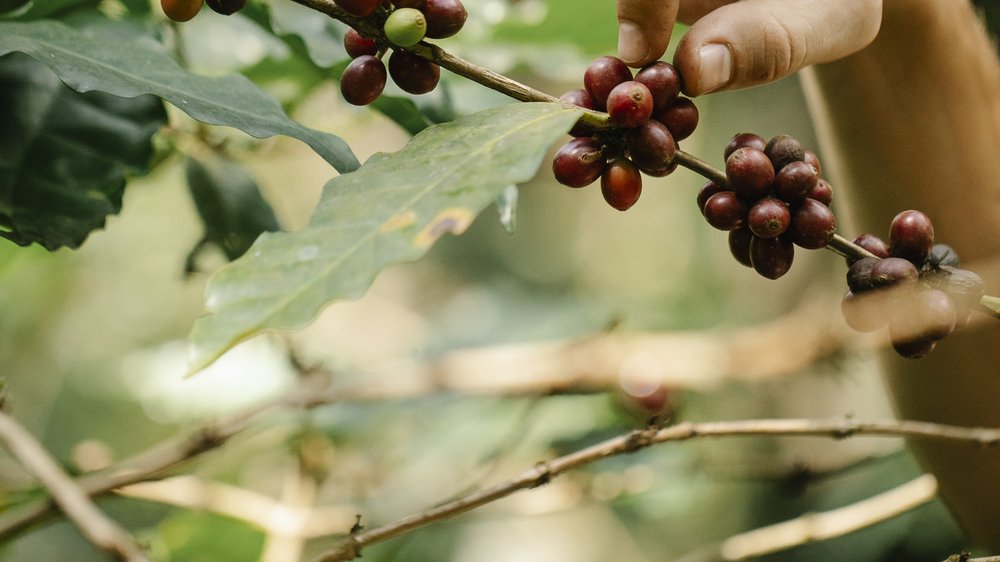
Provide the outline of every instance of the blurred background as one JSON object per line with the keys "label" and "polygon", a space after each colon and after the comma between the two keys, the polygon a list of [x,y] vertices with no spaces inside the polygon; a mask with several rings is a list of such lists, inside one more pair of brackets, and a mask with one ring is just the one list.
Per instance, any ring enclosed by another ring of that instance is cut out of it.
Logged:
{"label": "blurred background", "polygon": [[[290,409],[264,417],[228,444],[198,457],[157,482],[100,499],[100,505],[147,544],[157,561],[306,561],[333,545],[356,521],[374,527],[519,474],[534,464],[643,426],[656,413],[662,422],[844,416],[878,420],[891,416],[878,375],[875,352],[855,338],[837,337],[844,265],[832,252],[798,252],[794,269],[779,281],[767,281],[733,261],[724,235],[701,220],[694,199],[704,179],[683,169],[663,179],[645,178],[641,201],[625,214],[606,206],[596,186],[576,190],[555,184],[546,166],[518,192],[515,234],[508,234],[495,209],[487,209],[462,237],[443,237],[424,259],[385,270],[362,299],[332,304],[306,330],[251,339],[199,376],[184,379],[187,331],[200,313],[207,275],[226,261],[223,252],[210,249],[197,256],[198,273],[185,276],[185,260],[204,230],[185,181],[184,156],[220,145],[253,177],[285,230],[304,227],[332,170],[306,146],[292,139],[253,140],[229,129],[204,129],[172,109],[170,126],[157,137],[159,162],[150,175],[130,181],[122,211],[77,251],[0,246],[0,360],[10,409],[71,472],[99,469],[188,430],[282,396],[297,386],[301,374],[290,360],[326,372],[339,387],[361,389],[354,398],[308,411]],[[860,501],[915,479],[920,471],[898,439],[726,438],[664,445],[601,461],[468,514],[365,549],[364,560],[497,562],[723,560],[725,540],[749,530]],[[288,2],[271,1],[272,16],[303,40],[308,57],[240,14],[225,18],[207,10],[169,35],[192,70],[209,75],[243,71],[281,100],[298,121],[345,138],[360,158],[403,147],[410,135],[384,114],[342,102],[334,78],[345,59],[335,25],[315,26],[317,15]],[[616,52],[614,3],[603,0],[468,0],[469,21],[463,32],[441,44],[459,55],[555,95],[582,86],[583,71],[592,58]],[[427,368],[469,349],[578,340],[617,334],[656,334],[673,343],[670,386],[650,386],[630,375],[628,361],[577,389],[508,372],[522,386],[491,385],[493,371],[472,361],[442,384],[426,384]],[[815,138],[796,78],[763,87],[697,99],[702,123],[681,148],[721,166],[723,147],[734,133],[791,134],[815,149]],[[842,537],[758,558],[769,560],[941,560],[961,550],[965,541],[937,500],[898,517]],[[69,523],[58,517],[0,543],[0,561],[23,562],[106,560]],[[438,120],[509,102],[505,98],[445,72],[441,87],[415,101],[426,115]],[[42,493],[8,456],[0,456],[0,502],[10,510]],[[725,350],[748,343],[768,368],[746,363],[706,366],[698,349]],[[300,516],[312,509],[317,529],[303,529]],[[814,327],[774,331],[790,318]]]}

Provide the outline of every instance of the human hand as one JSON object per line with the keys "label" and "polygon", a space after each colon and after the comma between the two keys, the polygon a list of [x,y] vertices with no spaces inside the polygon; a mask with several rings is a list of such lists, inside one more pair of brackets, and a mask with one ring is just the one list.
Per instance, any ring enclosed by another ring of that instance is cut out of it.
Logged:
{"label": "human hand", "polygon": [[692,25],[675,49],[674,64],[683,76],[685,93],[694,96],[714,91],[746,87],[771,82],[795,72],[808,65],[840,59],[860,50],[873,41],[881,25],[882,0],[849,0],[844,2],[824,0],[617,0],[619,27],[619,57],[629,65],[637,67],[659,59],[666,50],[675,21]]}

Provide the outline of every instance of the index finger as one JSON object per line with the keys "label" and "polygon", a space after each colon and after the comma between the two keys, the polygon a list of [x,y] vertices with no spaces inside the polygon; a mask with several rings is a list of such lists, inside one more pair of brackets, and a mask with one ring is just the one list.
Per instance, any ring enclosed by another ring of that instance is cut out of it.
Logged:
{"label": "index finger", "polygon": [[679,0],[617,0],[617,11],[619,26],[619,35],[618,50],[619,56],[628,66],[638,67],[658,59],[665,53],[677,15]]}

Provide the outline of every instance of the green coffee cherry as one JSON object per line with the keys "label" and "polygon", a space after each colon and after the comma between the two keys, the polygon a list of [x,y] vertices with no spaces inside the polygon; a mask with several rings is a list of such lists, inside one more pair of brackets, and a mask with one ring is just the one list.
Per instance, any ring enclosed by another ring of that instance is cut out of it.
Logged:
{"label": "green coffee cherry", "polygon": [[394,44],[403,47],[410,47],[415,45],[423,39],[426,33],[427,23],[423,13],[414,8],[400,8],[393,11],[385,21],[384,30],[387,39]]}

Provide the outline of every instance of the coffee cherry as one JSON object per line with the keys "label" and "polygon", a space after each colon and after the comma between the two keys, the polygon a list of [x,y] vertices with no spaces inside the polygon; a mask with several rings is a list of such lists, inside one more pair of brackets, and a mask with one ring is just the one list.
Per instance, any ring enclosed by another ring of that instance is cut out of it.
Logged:
{"label": "coffee cherry", "polygon": [[815,200],[807,198],[794,207],[791,218],[791,224],[788,235],[794,244],[807,249],[817,249],[825,247],[833,237],[836,231],[836,220],[832,211],[825,205]]}
{"label": "coffee cherry", "polygon": [[422,12],[414,8],[399,8],[390,13],[385,22],[383,30],[387,39],[394,44],[403,47],[410,47],[420,42],[425,36],[427,29],[427,20]]}
{"label": "coffee cherry", "polygon": [[[890,257],[889,248],[888,244],[878,237],[867,233],[854,238],[853,243],[861,247],[880,258],[886,258]],[[853,260],[849,260],[851,263]]]}
{"label": "coffee cherry", "polygon": [[878,260],[872,267],[870,271],[870,280],[873,289],[878,289],[892,286],[897,287],[910,287],[915,284],[919,276],[917,269],[911,262],[900,258],[892,257]]}
{"label": "coffee cherry", "polygon": [[609,94],[606,101],[606,107],[612,122],[627,128],[635,127],[647,121],[652,114],[653,104],[652,94],[646,86],[638,82],[631,80],[622,83],[614,87]]}
{"label": "coffee cherry", "polygon": [[872,279],[871,271],[880,260],[877,258],[866,257],[858,260],[851,264],[846,274],[847,283],[850,291],[856,295],[860,295],[869,291],[873,290],[876,286]]}
{"label": "coffee cherry", "polygon": [[747,218],[747,225],[754,234],[761,238],[773,238],[781,235],[790,227],[791,215],[787,205],[782,201],[772,197],[766,197],[758,201],[750,208]]}
{"label": "coffee cherry", "polygon": [[972,271],[954,268],[947,266],[941,266],[939,271],[926,274],[923,280],[928,287],[942,290],[950,296],[957,307],[960,324],[967,319],[967,315],[978,305],[980,300],[985,293],[985,283],[979,275]]}
{"label": "coffee cherry", "polygon": [[625,141],[630,157],[640,170],[655,175],[661,173],[672,164],[676,149],[676,145],[666,126],[657,121],[649,120],[640,125],[627,131]]}
{"label": "coffee cherry", "polygon": [[703,213],[708,223],[715,228],[726,231],[731,231],[744,225],[746,221],[747,209],[734,192],[730,191],[722,191],[708,198],[703,208]]}
{"label": "coffee cherry", "polygon": [[591,110],[595,109],[594,100],[587,90],[583,89],[576,89],[567,92],[560,96],[559,100],[582,108]]}
{"label": "coffee cherry", "polygon": [[671,104],[677,99],[680,92],[680,77],[675,67],[669,63],[657,61],[642,68],[636,75],[634,80],[643,84],[649,89],[653,96],[654,111],[661,110]]}
{"label": "coffee cherry", "polygon": [[712,195],[727,190],[712,181],[709,181],[702,186],[697,196],[697,203],[700,213],[701,211],[704,217],[704,208],[707,201]]}
{"label": "coffee cherry", "polygon": [[816,184],[807,196],[812,199],[814,199],[828,206],[832,205],[832,198],[833,194],[831,185],[825,179],[819,178]]}
{"label": "coffee cherry", "polygon": [[903,258],[916,265],[921,265],[927,256],[934,239],[934,231],[931,221],[924,213],[914,210],[907,210],[896,215],[890,224],[889,243],[892,256]]}
{"label": "coffee cherry", "polygon": [[853,329],[860,332],[871,332],[879,329],[887,325],[889,321],[885,308],[880,301],[878,295],[858,295],[849,290],[844,295],[841,305],[842,314],[847,324]]}
{"label": "coffee cherry", "polygon": [[956,268],[960,267],[960,260],[956,251],[948,245],[944,244],[933,244],[930,249],[921,270],[937,270],[942,266],[946,266]]}
{"label": "coffee cherry", "polygon": [[160,0],[161,7],[165,15],[174,22],[185,22],[194,18],[199,12],[203,4],[203,0]]}
{"label": "coffee cherry", "polygon": [[394,50],[388,60],[388,71],[395,84],[408,93],[418,95],[432,91],[436,86],[440,77],[440,66],[420,56],[404,50]]}
{"label": "coffee cherry", "polygon": [[379,97],[383,90],[387,79],[387,74],[385,66],[381,60],[374,56],[368,55],[362,55],[351,62],[345,70],[341,78],[340,85],[341,93],[346,101],[354,105],[365,105],[369,104]]}
{"label": "coffee cherry", "polygon": [[608,204],[620,211],[624,211],[633,206],[640,196],[642,180],[638,168],[629,160],[622,155],[608,163],[601,177],[601,187],[603,195]]}
{"label": "coffee cherry", "polygon": [[731,154],[737,149],[745,147],[753,148],[762,152],[766,145],[766,141],[761,137],[753,133],[740,133],[733,136],[727,145],[724,150],[724,159],[728,159]]}
{"label": "coffee cherry", "polygon": [[581,187],[591,184],[601,176],[605,169],[605,156],[600,142],[590,137],[581,137],[572,140],[559,149],[553,159],[552,167],[555,178],[559,183],[572,187]]}
{"label": "coffee cherry", "polygon": [[668,128],[676,141],[682,140],[690,136],[696,128],[699,121],[699,114],[696,106],[689,98],[679,98],[665,108],[654,115],[655,119],[665,124]]}
{"label": "coffee cherry", "polygon": [[370,15],[382,4],[382,0],[333,0],[336,5],[355,16],[364,17]]}
{"label": "coffee cherry", "polygon": [[378,51],[376,40],[362,36],[357,30],[351,28],[345,33],[343,41],[345,50],[352,59],[365,55],[376,55]]}
{"label": "coffee cherry", "polygon": [[940,340],[951,334],[955,327],[957,318],[957,312],[955,304],[945,292],[934,289],[929,289],[919,292],[914,296],[910,304],[914,312],[915,320],[914,328],[922,337],[934,340]]}
{"label": "coffee cherry", "polygon": [[894,322],[890,322],[889,326],[890,332],[890,337],[893,349],[901,356],[905,358],[918,359],[926,356],[932,352],[936,346],[936,341],[928,338],[908,338],[897,333],[905,324],[905,320]]}
{"label": "coffee cherry", "polygon": [[731,186],[739,196],[749,201],[754,201],[767,195],[775,176],[774,169],[770,161],[763,152],[749,147],[744,147],[735,150],[726,160],[726,175]]}
{"label": "coffee cherry", "polygon": [[795,161],[802,161],[804,157],[804,149],[798,140],[788,135],[780,135],[770,139],[765,147],[764,152],[771,161],[776,172],[780,171],[785,165]]}
{"label": "coffee cherry", "polygon": [[584,87],[591,95],[595,108],[602,110],[606,107],[606,103],[611,90],[620,84],[633,79],[631,72],[625,63],[616,57],[608,56],[603,56],[590,63],[584,74]]}
{"label": "coffee cherry", "polygon": [[243,9],[247,0],[205,0],[205,4],[214,11],[222,15],[231,15]]}
{"label": "coffee cherry", "polygon": [[794,257],[794,245],[784,237],[780,237],[764,239],[754,236],[750,244],[750,260],[755,271],[766,278],[774,280],[779,278],[789,271]]}
{"label": "coffee cherry", "polygon": [[795,161],[784,166],[776,175],[773,188],[776,196],[789,203],[795,203],[807,197],[816,185],[819,178],[815,168],[806,162]]}
{"label": "coffee cherry", "polygon": [[424,0],[421,9],[427,20],[427,26],[426,37],[436,39],[451,37],[456,34],[464,27],[468,14],[461,0]]}
{"label": "coffee cherry", "polygon": [[822,168],[819,160],[817,156],[813,151],[806,149],[803,153],[803,161],[808,164],[810,164],[816,171],[817,175],[820,175],[822,172]]}
{"label": "coffee cherry", "polygon": [[754,237],[751,231],[745,226],[729,231],[728,238],[729,249],[733,257],[741,264],[747,267],[753,267],[750,255],[750,246],[751,242]]}

